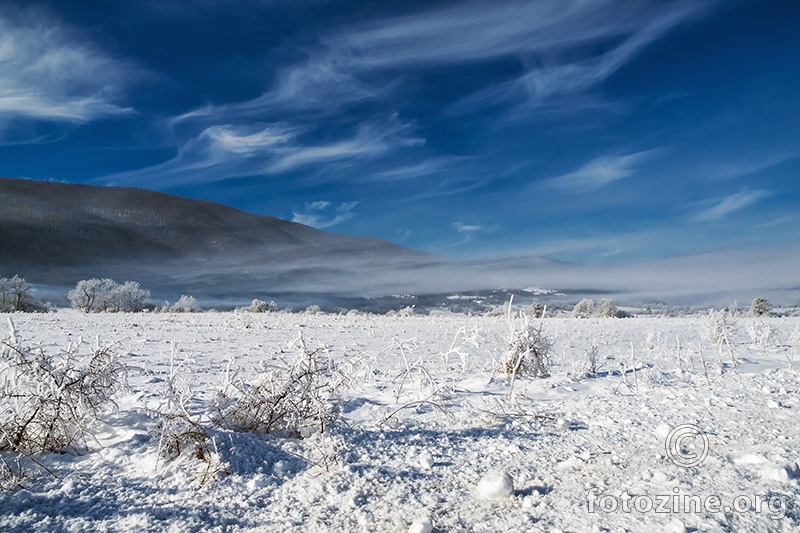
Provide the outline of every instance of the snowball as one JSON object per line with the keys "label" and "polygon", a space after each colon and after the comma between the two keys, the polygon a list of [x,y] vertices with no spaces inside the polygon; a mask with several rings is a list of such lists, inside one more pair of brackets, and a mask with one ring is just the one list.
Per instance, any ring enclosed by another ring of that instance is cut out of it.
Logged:
{"label": "snowball", "polygon": [[419,455],[417,459],[420,466],[424,469],[429,469],[433,467],[434,463],[434,459],[431,453],[427,450],[423,450]]}
{"label": "snowball", "polygon": [[408,533],[431,533],[433,529],[433,525],[432,521],[430,517],[419,517],[412,523],[408,530]]}
{"label": "snowball", "polygon": [[273,466],[273,470],[274,474],[281,477],[287,475],[291,473],[291,466],[288,462],[283,460],[278,460]]}
{"label": "snowball", "polygon": [[514,491],[513,480],[507,472],[503,471],[494,471],[485,475],[478,484],[477,488],[478,494],[484,498],[492,500],[504,498],[512,495]]}

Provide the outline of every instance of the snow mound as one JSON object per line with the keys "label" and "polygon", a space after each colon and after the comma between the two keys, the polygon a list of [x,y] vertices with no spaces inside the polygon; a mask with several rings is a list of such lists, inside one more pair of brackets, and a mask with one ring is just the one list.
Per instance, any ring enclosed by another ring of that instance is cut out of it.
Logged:
{"label": "snow mound", "polygon": [[494,471],[483,476],[478,484],[477,489],[479,495],[486,499],[493,500],[501,499],[511,496],[514,491],[513,480],[507,472],[503,471]]}
{"label": "snow mound", "polygon": [[412,523],[408,530],[408,533],[431,533],[433,529],[433,525],[432,521],[430,517],[419,517]]}

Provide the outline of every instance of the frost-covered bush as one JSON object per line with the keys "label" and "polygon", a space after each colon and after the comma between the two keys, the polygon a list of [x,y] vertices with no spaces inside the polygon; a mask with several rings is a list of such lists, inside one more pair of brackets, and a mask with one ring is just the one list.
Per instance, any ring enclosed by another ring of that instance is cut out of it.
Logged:
{"label": "frost-covered bush", "polygon": [[605,318],[612,318],[617,317],[618,311],[616,306],[611,299],[602,299],[598,304],[594,311],[594,316]]}
{"label": "frost-covered bush", "polygon": [[214,399],[204,407],[181,377],[181,370],[186,361],[176,364],[173,352],[165,393],[158,408],[148,410],[152,416],[158,419],[159,457],[172,461],[182,458],[194,460],[195,480],[201,487],[229,469],[216,446],[220,438],[230,441],[232,432],[242,432],[304,438],[321,432],[339,416],[332,398],[335,391],[330,369],[315,351],[307,350],[300,336],[301,355],[293,364],[263,366],[252,381],[242,378],[238,372],[228,368],[216,390]]}
{"label": "frost-covered bush", "polygon": [[0,491],[5,491],[17,488],[23,488],[21,483],[28,475],[20,460],[20,456],[18,455],[15,462],[11,463],[4,457],[0,456]]}
{"label": "frost-covered bush", "polygon": [[120,361],[114,345],[89,347],[84,343],[73,344],[56,354],[46,353],[41,346],[27,347],[18,341],[12,326],[11,332],[2,345],[0,352],[0,450],[10,450],[22,453],[41,453],[61,451],[68,448],[85,449],[89,426],[104,412],[117,407],[112,397],[126,386],[126,368]]}
{"label": "frost-covered bush", "polygon": [[711,310],[704,315],[701,324],[701,334],[705,340],[714,346],[719,346],[725,343],[729,343],[736,329],[736,323],[732,316],[726,310]]}
{"label": "frost-covered bush", "polygon": [[141,288],[138,282],[128,281],[121,285],[109,278],[100,279],[94,278],[86,280],[80,280],[73,289],[67,293],[72,306],[86,313],[95,312],[141,312],[144,308],[146,300],[150,298],[150,292]]}
{"label": "frost-covered bush", "polygon": [[397,311],[397,316],[402,317],[410,317],[416,315],[415,306],[411,305],[413,306],[407,306],[402,308]]}
{"label": "frost-covered bush", "polygon": [[747,327],[747,331],[753,344],[758,346],[764,349],[777,343],[778,341],[778,330],[769,324],[750,322]]}
{"label": "frost-covered bush", "polygon": [[250,305],[247,307],[238,308],[237,311],[245,312],[258,313],[265,313],[270,311],[270,306],[267,302],[257,299],[253,299]]}
{"label": "frost-covered bush", "polygon": [[47,310],[47,306],[43,304],[33,297],[33,293],[35,290],[25,279],[16,275],[11,278],[0,277],[0,312],[34,312]]}
{"label": "frost-covered bush", "polygon": [[503,358],[497,371],[503,374],[520,376],[543,377],[548,376],[550,365],[549,354],[553,344],[549,339],[542,334],[542,325],[535,326],[527,315],[522,314],[517,324],[510,321],[510,337]]}
{"label": "frost-covered bush", "polygon": [[166,303],[164,311],[176,313],[181,312],[189,313],[198,312],[202,310],[194,296],[182,295],[176,303],[170,306]]}
{"label": "frost-covered bush", "polygon": [[594,303],[592,299],[584,298],[573,307],[572,316],[576,318],[588,318],[594,314]]}
{"label": "frost-covered bush", "polygon": [[316,352],[304,350],[303,355],[288,367],[274,366],[264,366],[253,381],[246,381],[235,375],[229,377],[226,383],[218,392],[215,404],[218,414],[214,421],[219,425],[232,430],[295,437],[306,437],[314,433],[323,432],[326,426],[336,420],[337,414],[331,398],[334,391],[328,366],[318,357]]}

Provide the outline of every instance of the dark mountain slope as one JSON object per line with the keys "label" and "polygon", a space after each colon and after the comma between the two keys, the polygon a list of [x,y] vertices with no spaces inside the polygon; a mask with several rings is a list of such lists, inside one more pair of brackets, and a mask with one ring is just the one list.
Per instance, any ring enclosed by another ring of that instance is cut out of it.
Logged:
{"label": "dark mountain slope", "polygon": [[404,273],[441,264],[443,260],[427,253],[407,249],[377,238],[345,236],[266,216],[251,214],[219,204],[189,199],[141,189],[102,187],[0,178],[0,275],[19,274],[34,282],[68,286],[83,278],[104,276],[141,281],[169,291],[194,291],[199,294],[230,295],[236,293],[249,294],[283,290],[375,293],[388,279],[398,287],[403,285]]}
{"label": "dark mountain slope", "polygon": [[121,259],[182,258],[199,255],[210,257],[232,254],[268,245],[285,245],[358,249],[380,247],[412,252],[377,239],[349,237],[321,231],[302,225],[266,216],[251,214],[219,204],[174,196],[141,189],[86,186],[13,179],[0,179],[0,254],[16,261],[44,263],[52,265],[82,265]]}

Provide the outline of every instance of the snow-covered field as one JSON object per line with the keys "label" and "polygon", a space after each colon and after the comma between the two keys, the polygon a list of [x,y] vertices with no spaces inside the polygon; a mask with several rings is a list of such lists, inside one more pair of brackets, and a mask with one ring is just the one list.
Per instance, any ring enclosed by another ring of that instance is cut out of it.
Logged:
{"label": "snow-covered field", "polygon": [[[715,347],[704,330],[708,322],[704,317],[607,319],[545,318],[540,332],[552,341],[550,377],[511,379],[493,372],[506,347],[510,328],[508,317],[335,315],[274,313],[92,314],[61,310],[52,314],[11,314],[19,342],[55,353],[78,341],[114,343],[129,371],[129,392],[118,400],[119,408],[93,429],[88,452],[44,455],[37,458],[53,475],[28,464],[29,477],[0,494],[0,531],[220,531],[375,532],[625,531],[800,531],[800,354],[800,318],[730,318],[729,342]],[[300,335],[307,348],[332,366],[340,418],[323,432],[298,439],[220,429],[213,433],[214,465],[185,454],[171,462],[158,457],[158,422],[143,410],[163,407],[168,384],[193,390],[189,410],[199,418],[208,408],[226,369],[254,377],[259,366],[288,363],[301,354]]]}

